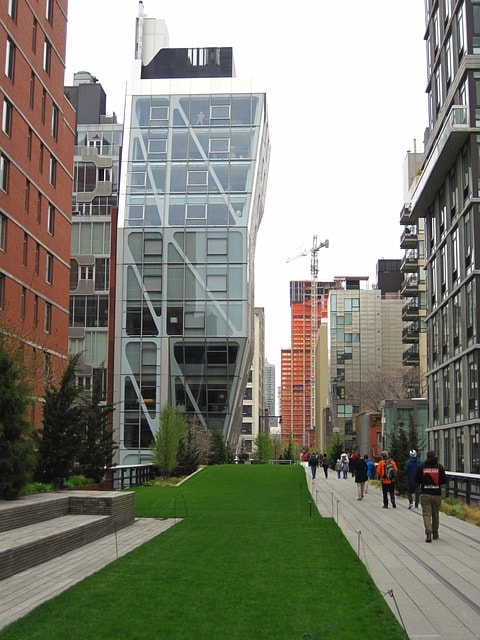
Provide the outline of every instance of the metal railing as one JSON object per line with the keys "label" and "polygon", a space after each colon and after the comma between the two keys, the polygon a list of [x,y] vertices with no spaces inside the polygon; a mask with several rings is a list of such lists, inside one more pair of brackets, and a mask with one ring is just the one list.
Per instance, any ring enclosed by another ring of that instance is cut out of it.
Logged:
{"label": "metal railing", "polygon": [[122,465],[111,467],[107,469],[104,484],[111,490],[121,490],[135,486],[141,485],[150,480],[155,479],[155,470],[153,465],[149,464],[138,464],[134,465]]}
{"label": "metal railing", "polygon": [[474,504],[476,505],[480,504],[480,474],[465,473],[459,472],[448,472],[447,470],[446,497],[452,497],[460,500],[468,505]]}

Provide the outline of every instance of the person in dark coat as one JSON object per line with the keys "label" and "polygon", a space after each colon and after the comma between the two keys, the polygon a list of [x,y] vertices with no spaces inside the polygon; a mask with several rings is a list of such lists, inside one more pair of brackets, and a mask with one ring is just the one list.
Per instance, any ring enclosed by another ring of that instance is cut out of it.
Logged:
{"label": "person in dark coat", "polygon": [[316,475],[317,468],[319,464],[318,456],[314,453],[311,453],[308,459],[308,465],[311,469],[312,479],[315,479]]}
{"label": "person in dark coat", "polygon": [[357,500],[362,500],[364,496],[365,487],[368,477],[368,467],[367,463],[368,455],[365,455],[363,458],[359,457],[355,460],[355,481],[357,488],[357,493],[358,495]]}
{"label": "person in dark coat", "polygon": [[419,504],[420,490],[420,485],[415,482],[415,474],[422,461],[418,458],[416,450],[412,449],[410,452],[410,456],[404,466],[407,482],[407,496],[409,503],[408,509],[411,509],[413,505],[413,496],[415,496],[415,508],[418,508]]}
{"label": "person in dark coat", "polygon": [[425,542],[430,543],[439,538],[439,513],[442,500],[442,491],[441,486],[446,483],[446,475],[444,467],[438,463],[435,451],[428,451],[426,460],[418,467],[415,477],[415,482],[421,485],[420,494],[420,503],[422,507],[422,512],[426,537]]}
{"label": "person in dark coat", "polygon": [[328,478],[328,474],[329,464],[330,466],[329,460],[326,454],[324,453],[323,455],[321,464],[323,469],[325,478]]}

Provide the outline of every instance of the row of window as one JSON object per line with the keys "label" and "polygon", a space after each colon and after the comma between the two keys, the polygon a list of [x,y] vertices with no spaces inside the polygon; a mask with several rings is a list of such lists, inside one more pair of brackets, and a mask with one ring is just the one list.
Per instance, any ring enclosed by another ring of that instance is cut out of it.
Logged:
{"label": "row of window", "polygon": [[[0,153],[0,189],[6,193],[9,193],[12,163],[9,157],[5,153]],[[50,152],[48,171],[48,179],[49,183],[52,187],[56,187],[57,173],[57,159]],[[44,157],[44,146],[41,142],[40,149],[40,158],[39,163],[40,173],[43,173]],[[27,177],[26,179],[26,190],[28,197],[28,201],[26,198],[26,203],[29,204],[30,194],[30,183]],[[41,203],[42,195],[38,190],[37,205],[37,211],[38,209],[38,203]]]}
{"label": "row of window", "polygon": [[470,353],[464,359],[456,361],[440,370],[435,372],[429,377],[428,384],[431,413],[434,426],[451,422],[475,418],[478,416],[478,359],[476,354]]}
{"label": "row of window", "polygon": [[[54,0],[44,0],[45,8],[45,17],[50,24],[53,25],[54,7]],[[18,0],[8,0],[7,12],[9,17],[16,22],[18,13]]]}
{"label": "row of window", "polygon": [[[467,52],[467,34],[465,6],[461,3],[451,21],[451,7],[448,6],[449,0],[443,0],[443,7],[438,7],[433,11],[429,26],[429,32],[427,36],[427,68],[432,80],[429,89],[429,107],[430,125],[433,126],[446,97],[447,92],[462,58]],[[464,85],[460,90],[461,104],[468,104],[466,98],[466,89]],[[475,51],[475,44],[473,53],[480,51]],[[474,33],[474,44],[476,38]]]}
{"label": "row of window", "polygon": [[[8,236],[8,219],[4,214],[0,213],[0,251],[7,252]],[[47,251],[45,253],[45,281],[49,284],[53,284],[54,255]],[[33,240],[28,234],[28,233],[24,231],[22,253],[22,263],[24,267],[28,267],[30,244]],[[40,267],[42,247],[40,243],[35,242],[34,275],[40,275]],[[15,250],[19,249],[15,246]]]}
{"label": "row of window", "polygon": [[[20,308],[20,320],[23,321],[27,318],[27,308],[29,299],[33,297],[33,326],[36,327],[39,325],[41,309],[41,298],[36,294],[32,294],[32,292],[25,287],[22,287],[21,291]],[[52,330],[52,314],[53,308],[51,303],[43,300],[43,328],[46,333],[50,333]],[[0,273],[0,310],[5,310],[6,286],[6,276],[2,273]]]}
{"label": "row of window", "polygon": [[[430,447],[439,453],[439,461],[444,465],[446,469],[461,472],[480,473],[480,425],[476,424],[468,427],[449,428],[444,430],[436,430],[430,433]],[[469,459],[465,460],[466,443],[468,445]],[[465,465],[468,461],[468,467]]]}

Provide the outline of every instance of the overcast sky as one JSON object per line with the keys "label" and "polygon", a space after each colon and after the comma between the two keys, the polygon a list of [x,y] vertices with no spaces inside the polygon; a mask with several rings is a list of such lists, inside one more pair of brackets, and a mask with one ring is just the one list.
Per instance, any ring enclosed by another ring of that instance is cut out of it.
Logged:
{"label": "overcast sky", "polygon": [[[266,309],[266,358],[277,367],[277,386],[280,382],[280,349],[290,347],[289,280],[310,279],[310,253],[287,263],[287,259],[312,246],[314,234],[320,243],[328,239],[331,247],[318,251],[319,281],[347,275],[369,276],[371,285],[376,282],[376,265],[378,258],[401,258],[399,216],[403,202],[403,163],[408,150],[423,150],[423,133],[427,124],[424,1],[414,0],[393,3],[382,0],[350,0],[316,3],[309,0],[282,3],[282,8],[261,0],[226,1],[144,0],[144,15],[166,20],[171,47],[233,46],[237,76],[261,79],[267,94],[271,143],[271,159],[265,212],[258,238],[256,258],[256,305]],[[97,77],[107,95],[107,110],[123,122],[124,91],[134,53],[135,18],[138,14],[138,0],[69,0],[65,85],[72,84],[74,71],[87,70]]]}

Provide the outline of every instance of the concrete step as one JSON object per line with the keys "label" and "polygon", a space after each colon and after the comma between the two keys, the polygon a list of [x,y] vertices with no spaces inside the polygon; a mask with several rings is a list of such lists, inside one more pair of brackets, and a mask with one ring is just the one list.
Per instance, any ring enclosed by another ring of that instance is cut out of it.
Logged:
{"label": "concrete step", "polygon": [[66,515],[47,521],[0,533],[0,580],[62,555],[79,547],[94,541],[115,531],[115,521],[109,516],[98,516]]}
{"label": "concrete step", "polygon": [[75,491],[71,492],[60,492],[49,497],[43,496],[28,496],[17,501],[8,502],[0,501],[0,581],[11,576],[111,534],[134,523],[134,493],[130,492]]}

